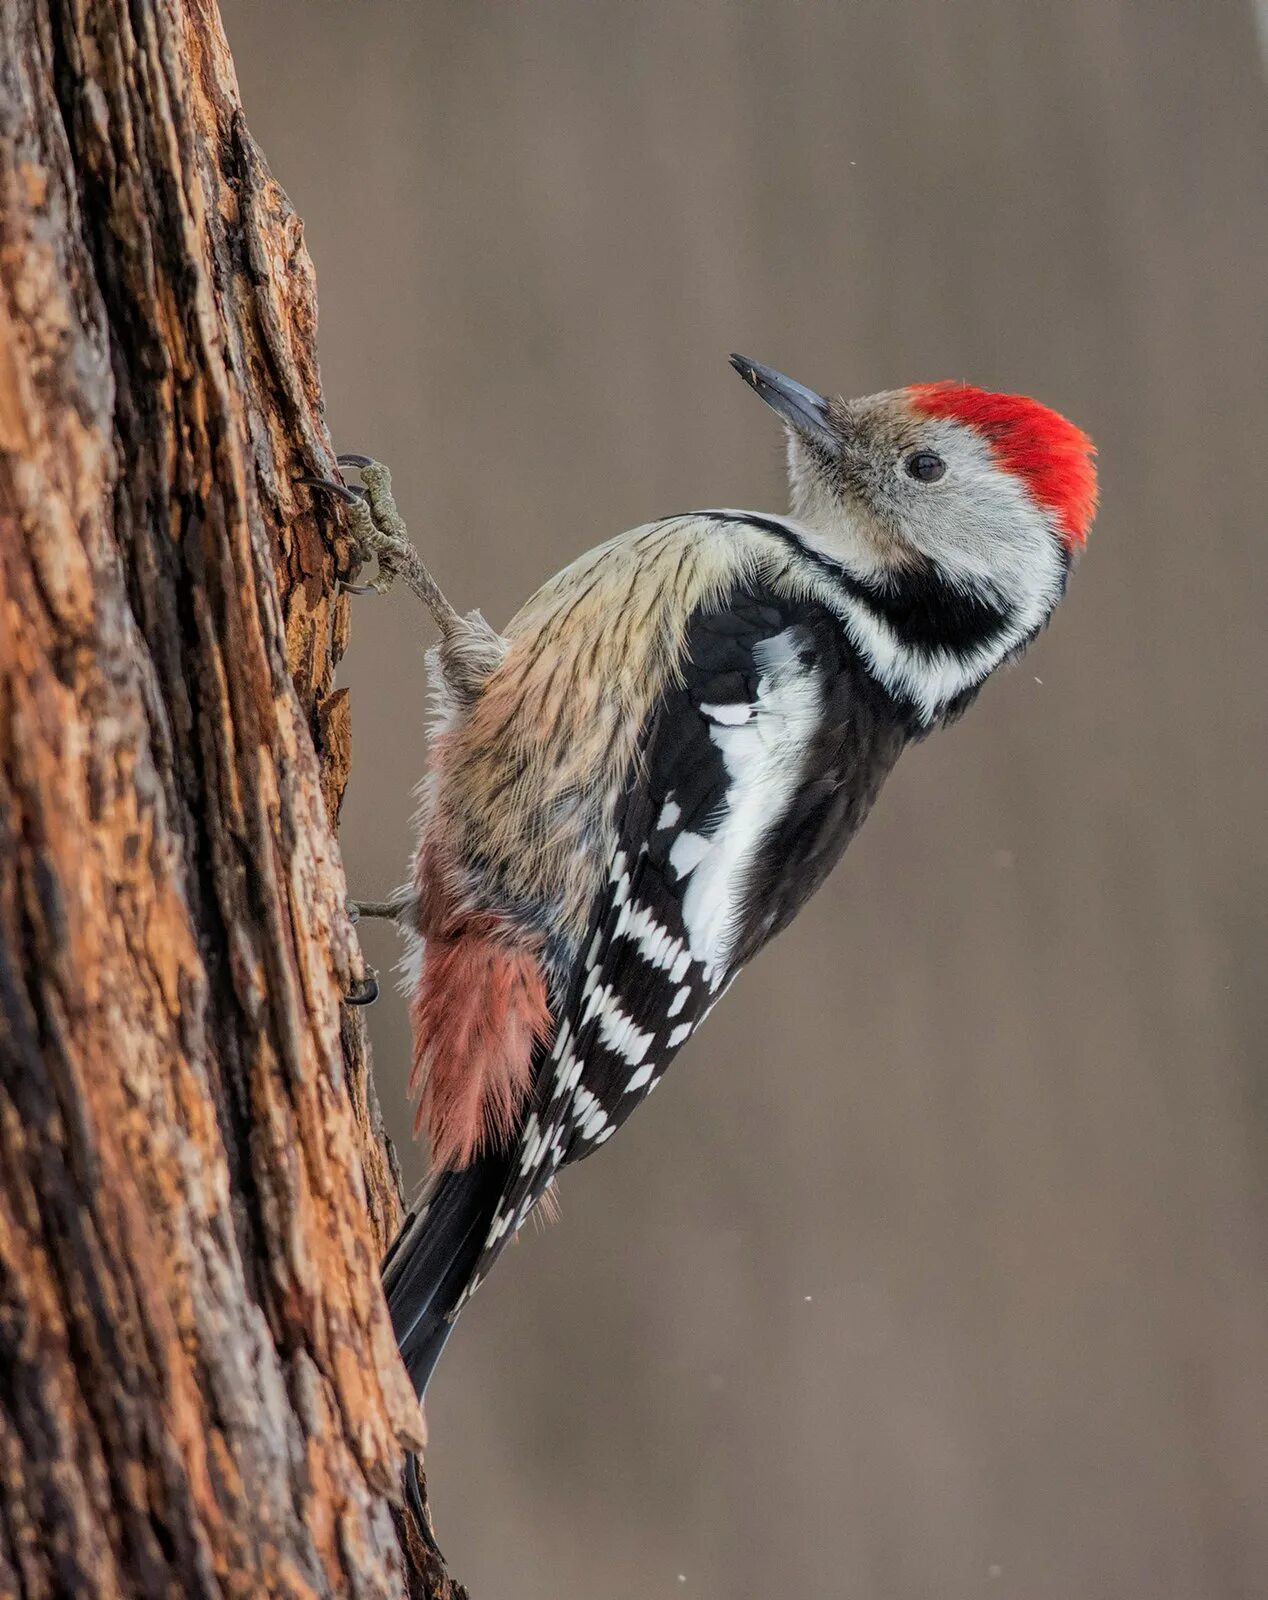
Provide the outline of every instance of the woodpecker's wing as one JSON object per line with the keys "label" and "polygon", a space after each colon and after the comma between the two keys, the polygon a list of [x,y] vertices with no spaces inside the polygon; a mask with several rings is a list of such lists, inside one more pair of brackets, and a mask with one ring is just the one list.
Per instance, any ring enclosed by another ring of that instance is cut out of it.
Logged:
{"label": "woodpecker's wing", "polygon": [[590,934],[552,1040],[541,1048],[535,1068],[534,1094],[473,1282],[473,1288],[564,1164],[581,1158],[605,1142],[653,1089],[668,1065],[744,962],[790,919],[824,878],[859,825],[902,746],[904,735],[831,614],[823,605],[752,582],[690,619],[681,673],[664,690],[648,719],[645,737],[615,820],[618,840],[605,885],[596,898]]}

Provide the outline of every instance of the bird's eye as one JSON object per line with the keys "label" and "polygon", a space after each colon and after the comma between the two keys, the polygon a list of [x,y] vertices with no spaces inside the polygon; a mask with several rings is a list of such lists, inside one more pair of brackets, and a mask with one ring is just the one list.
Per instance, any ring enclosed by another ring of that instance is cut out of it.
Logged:
{"label": "bird's eye", "polygon": [[936,482],[944,476],[946,469],[945,461],[935,453],[924,451],[917,451],[906,457],[905,466],[908,475],[923,483]]}

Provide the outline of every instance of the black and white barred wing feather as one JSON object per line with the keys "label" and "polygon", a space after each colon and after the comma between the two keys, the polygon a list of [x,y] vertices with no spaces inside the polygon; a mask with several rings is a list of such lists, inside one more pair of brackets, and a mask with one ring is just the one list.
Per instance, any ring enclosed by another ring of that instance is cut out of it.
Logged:
{"label": "black and white barred wing feather", "polygon": [[532,1103],[471,1287],[481,1278],[564,1164],[582,1158],[606,1141],[649,1093],[740,966],[786,918],[769,859],[822,730],[834,675],[825,669],[823,642],[801,608],[766,593],[747,592],[696,616],[690,624],[682,670],[652,713],[644,746],[616,817],[618,841],[595,911],[592,932],[553,1040],[541,1051]]}

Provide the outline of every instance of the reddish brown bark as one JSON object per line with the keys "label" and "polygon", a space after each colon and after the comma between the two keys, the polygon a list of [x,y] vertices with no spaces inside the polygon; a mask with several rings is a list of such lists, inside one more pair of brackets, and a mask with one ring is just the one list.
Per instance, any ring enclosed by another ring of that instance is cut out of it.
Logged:
{"label": "reddish brown bark", "polygon": [[211,0],[14,0],[0,9],[0,1436],[0,1596],[394,1596],[456,1593],[398,1521],[399,1459],[421,1427],[378,1287],[378,1258],[400,1212],[392,1155],[381,1137],[361,1022],[340,1000],[361,969],[333,827],[349,769],[348,705],[332,679],[349,621],[336,581],[353,557],[335,514],[292,480],[332,469],[315,361],[315,286],[299,223],[247,134],[225,39]]}

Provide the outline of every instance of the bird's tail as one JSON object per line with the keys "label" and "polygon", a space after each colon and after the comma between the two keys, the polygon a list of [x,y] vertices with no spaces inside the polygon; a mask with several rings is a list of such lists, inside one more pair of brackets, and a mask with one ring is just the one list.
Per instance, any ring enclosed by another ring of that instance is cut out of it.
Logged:
{"label": "bird's tail", "polygon": [[[506,1159],[486,1154],[460,1170],[443,1172],[435,1179],[423,1201],[406,1220],[384,1258],[382,1272],[394,1333],[411,1380],[420,1401],[453,1325],[454,1312],[474,1272],[506,1178]],[[423,1503],[416,1459],[411,1453],[405,1462],[404,1485],[421,1534],[432,1541]]]}
{"label": "bird's tail", "polygon": [[453,1325],[452,1316],[473,1274],[506,1178],[506,1158],[486,1154],[460,1170],[443,1172],[436,1178],[422,1204],[408,1217],[382,1262],[384,1285],[398,1347],[420,1400]]}

